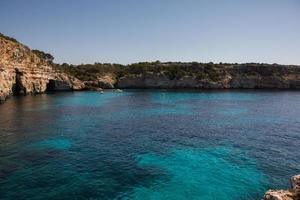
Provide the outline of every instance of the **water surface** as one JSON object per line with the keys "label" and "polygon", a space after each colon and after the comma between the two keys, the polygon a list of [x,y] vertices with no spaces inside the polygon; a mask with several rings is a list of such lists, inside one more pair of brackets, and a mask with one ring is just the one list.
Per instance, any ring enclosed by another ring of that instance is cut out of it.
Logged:
{"label": "water surface", "polygon": [[300,117],[300,93],[295,91],[195,91],[129,90],[122,93],[111,91],[101,94],[97,92],[82,92],[50,94],[12,98],[0,106],[0,200],[33,199],[91,199],[176,200],[189,200],[193,199],[206,200],[239,200],[260,199],[268,188],[287,188],[289,177],[300,172]]}

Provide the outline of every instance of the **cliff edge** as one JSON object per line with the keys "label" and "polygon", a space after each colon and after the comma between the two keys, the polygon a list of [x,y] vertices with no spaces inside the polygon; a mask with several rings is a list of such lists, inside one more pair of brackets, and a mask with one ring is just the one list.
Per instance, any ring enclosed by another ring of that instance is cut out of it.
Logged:
{"label": "cliff edge", "polygon": [[20,95],[40,93],[47,91],[70,90],[92,90],[120,88],[127,89],[135,88],[144,89],[179,89],[183,88],[194,89],[300,89],[300,66],[257,63],[246,63],[242,64],[222,63],[217,64],[211,63],[183,62],[144,62],[125,65],[105,63],[100,63],[76,65],[65,64],[55,64],[51,55],[38,50],[32,50],[12,38],[0,34],[0,101],[5,99],[11,95]]}
{"label": "cliff edge", "polygon": [[14,39],[0,34],[0,100],[4,100],[11,95],[21,95],[38,93],[42,93],[48,90],[76,90],[81,89],[85,86],[79,80],[58,70],[53,68],[51,61],[47,60],[48,59],[42,57],[24,45],[20,43]]}
{"label": "cliff edge", "polygon": [[[118,78],[117,87],[122,88],[160,88],[164,89],[173,88],[184,88],[207,89],[300,89],[300,67],[298,66],[259,64],[252,63],[246,64],[227,64],[229,65],[215,64],[210,65],[204,64],[182,63],[177,65],[173,63],[169,64],[162,63],[163,66],[163,70],[157,72],[148,70],[138,74],[130,73],[123,75]],[[176,71],[172,71],[175,66],[179,69]]]}
{"label": "cliff edge", "polygon": [[209,63],[187,62],[157,62],[143,62],[126,65],[103,63],[72,65],[65,63],[61,65],[57,65],[61,70],[72,75],[85,82],[87,87],[94,88],[100,87],[105,88],[122,88],[127,89],[132,88],[149,89],[179,89],[183,88],[196,89],[300,89],[300,66],[294,65],[267,64],[263,63],[245,63],[241,64],[235,63]]}

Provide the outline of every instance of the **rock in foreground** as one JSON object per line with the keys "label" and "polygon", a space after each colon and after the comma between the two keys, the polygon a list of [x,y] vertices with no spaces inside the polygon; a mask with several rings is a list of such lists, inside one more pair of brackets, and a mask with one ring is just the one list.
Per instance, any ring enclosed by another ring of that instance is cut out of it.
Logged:
{"label": "rock in foreground", "polygon": [[300,200],[300,175],[295,175],[297,176],[293,176],[290,181],[290,189],[286,190],[268,190],[264,196],[263,200]]}

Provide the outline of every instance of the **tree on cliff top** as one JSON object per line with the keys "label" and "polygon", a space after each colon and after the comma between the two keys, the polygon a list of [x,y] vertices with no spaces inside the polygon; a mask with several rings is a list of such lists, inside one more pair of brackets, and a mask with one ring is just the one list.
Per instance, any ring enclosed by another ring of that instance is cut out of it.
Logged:
{"label": "tree on cliff top", "polygon": [[14,42],[19,43],[16,39],[5,35],[1,33],[0,32],[0,37],[1,37],[7,40]]}
{"label": "tree on cliff top", "polygon": [[31,51],[39,57],[39,58],[43,59],[47,62],[49,63],[53,63],[54,58],[55,57],[51,55],[51,54],[43,52],[43,51],[38,50],[35,49]]}

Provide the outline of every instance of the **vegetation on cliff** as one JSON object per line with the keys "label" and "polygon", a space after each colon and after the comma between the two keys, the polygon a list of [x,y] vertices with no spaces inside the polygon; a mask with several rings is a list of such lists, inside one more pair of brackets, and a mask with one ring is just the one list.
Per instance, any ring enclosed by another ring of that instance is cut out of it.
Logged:
{"label": "vegetation on cliff", "polygon": [[54,56],[51,55],[51,54],[43,52],[43,51],[38,50],[34,49],[35,50],[31,50],[32,52],[33,53],[39,57],[39,58],[44,60],[50,64],[53,64]]}
{"label": "vegetation on cliff", "polygon": [[84,64],[78,65],[73,65],[65,63],[61,64],[55,64],[56,68],[61,70],[74,76],[81,80],[88,81],[94,80],[98,77],[109,73],[114,74],[118,77],[124,76],[130,74],[144,74],[149,72],[156,73],[163,73],[167,75],[171,80],[175,79],[179,79],[185,76],[193,76],[199,79],[203,79],[207,78],[213,81],[217,81],[224,75],[226,70],[229,71],[235,68],[242,70],[245,74],[250,76],[259,74],[273,76],[280,74],[285,66],[276,64],[270,64],[248,63],[242,64],[220,63],[216,64],[212,63],[204,63],[192,62],[188,63],[178,62],[161,62],[158,61],[154,62],[143,62],[126,65],[105,63]]}
{"label": "vegetation on cliff", "polygon": [[[25,46],[19,43],[13,38],[0,34],[0,37],[27,48],[28,55],[31,55],[31,59],[34,63],[37,57],[41,65],[48,65],[55,69],[55,71],[67,74],[80,80],[86,85],[85,89],[96,89],[97,87],[108,88],[118,87],[123,88],[214,88],[300,88],[300,67],[298,66],[257,63],[246,63],[242,64],[232,63],[219,63],[179,62],[162,62],[158,61],[152,62],[142,62],[125,65],[110,63],[99,63],[74,65],[65,63],[61,64],[57,64],[53,62],[54,58],[51,54],[38,50],[31,50]],[[17,52],[12,55],[16,55],[18,59],[22,59]]]}
{"label": "vegetation on cliff", "polygon": [[0,37],[13,42],[18,43],[19,43],[16,39],[5,35],[1,33],[0,32]]}

